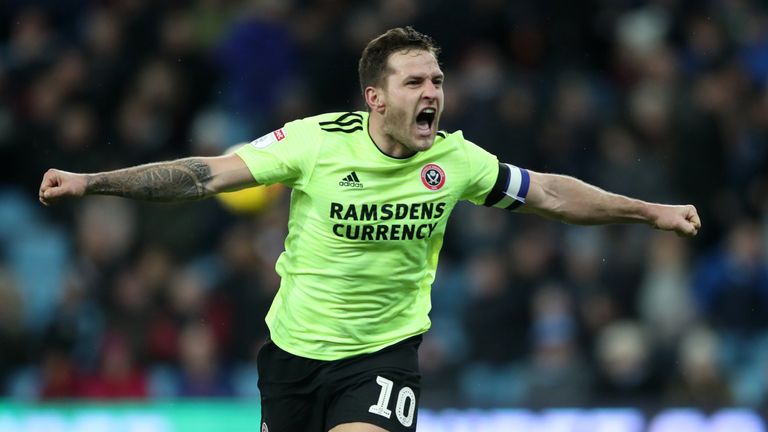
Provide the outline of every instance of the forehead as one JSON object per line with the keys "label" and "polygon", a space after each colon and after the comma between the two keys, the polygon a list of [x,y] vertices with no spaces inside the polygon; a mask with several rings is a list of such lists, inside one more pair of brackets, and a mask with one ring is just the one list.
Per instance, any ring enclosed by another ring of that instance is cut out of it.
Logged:
{"label": "forehead", "polygon": [[443,74],[434,55],[430,52],[423,50],[412,50],[402,50],[391,54],[388,60],[388,67],[392,76],[425,75]]}

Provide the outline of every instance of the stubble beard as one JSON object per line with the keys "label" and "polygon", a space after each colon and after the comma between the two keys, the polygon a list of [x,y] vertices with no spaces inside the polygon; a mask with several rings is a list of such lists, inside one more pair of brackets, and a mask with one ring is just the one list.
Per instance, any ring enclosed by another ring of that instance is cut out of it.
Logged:
{"label": "stubble beard", "polygon": [[408,150],[415,152],[423,151],[429,149],[433,143],[424,144],[421,140],[417,140],[412,136],[413,132],[413,126],[409,114],[402,110],[390,111],[388,115],[384,116],[383,128],[383,132]]}

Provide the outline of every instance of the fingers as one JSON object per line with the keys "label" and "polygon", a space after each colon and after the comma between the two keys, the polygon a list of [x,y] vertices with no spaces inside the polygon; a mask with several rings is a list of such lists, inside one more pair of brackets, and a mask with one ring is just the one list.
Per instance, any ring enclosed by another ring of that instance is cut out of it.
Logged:
{"label": "fingers", "polygon": [[44,174],[39,190],[39,200],[43,205],[47,206],[50,204],[47,199],[46,195],[49,189],[53,187],[57,182],[56,178],[57,178],[55,170],[50,169]]}
{"label": "fingers", "polygon": [[679,234],[686,237],[692,237],[698,234],[698,229],[692,222],[688,222],[683,225],[679,231],[678,229],[678,234]]}
{"label": "fingers", "polygon": [[48,206],[57,198],[65,194],[62,185],[62,180],[60,172],[54,169],[49,169],[44,176],[39,191],[39,200],[43,205]]}
{"label": "fingers", "polygon": [[693,205],[685,205],[685,211],[684,215],[685,219],[682,229],[682,234],[688,237],[696,236],[701,226],[701,222],[696,209]]}
{"label": "fingers", "polygon": [[688,237],[692,237],[696,235],[701,227],[701,222],[696,209],[693,205],[686,205],[683,212],[684,219],[679,227],[676,231],[677,231],[679,235]]}
{"label": "fingers", "polygon": [[698,230],[701,228],[701,222],[698,214],[696,209],[693,205],[689,205],[688,208],[688,212],[687,219],[692,223],[694,227]]}
{"label": "fingers", "polygon": [[57,188],[47,188],[39,192],[39,200],[43,205],[48,206],[53,202],[58,195],[61,195],[57,192]]}
{"label": "fingers", "polygon": [[673,227],[669,229],[680,237],[691,237],[695,235],[696,231],[692,224],[686,221],[682,221],[682,222]]}

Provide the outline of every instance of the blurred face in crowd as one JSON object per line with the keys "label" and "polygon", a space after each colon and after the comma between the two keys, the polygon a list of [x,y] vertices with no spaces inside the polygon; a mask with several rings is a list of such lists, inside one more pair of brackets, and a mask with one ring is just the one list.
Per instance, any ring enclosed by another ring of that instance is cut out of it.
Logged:
{"label": "blurred face in crowd", "polygon": [[395,156],[408,156],[420,151],[428,150],[433,145],[438,127],[439,120],[443,107],[443,74],[434,55],[429,51],[413,49],[397,51],[390,55],[387,63],[388,75],[385,76],[381,87],[368,87],[367,98],[373,112],[380,114],[383,118],[381,131],[386,138],[396,149]]}

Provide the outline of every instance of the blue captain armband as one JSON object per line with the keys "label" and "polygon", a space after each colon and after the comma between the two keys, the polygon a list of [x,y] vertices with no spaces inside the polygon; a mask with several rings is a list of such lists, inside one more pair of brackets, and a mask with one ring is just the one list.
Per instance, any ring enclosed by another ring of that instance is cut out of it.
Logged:
{"label": "blue captain armband", "polygon": [[528,171],[510,164],[500,163],[497,179],[491,191],[489,192],[483,205],[489,207],[503,208],[512,212],[524,203],[529,190],[530,180],[530,176]]}

